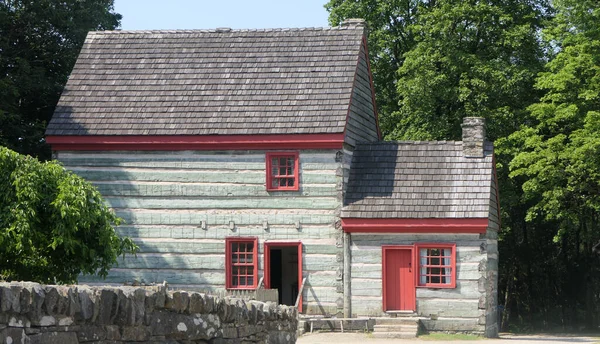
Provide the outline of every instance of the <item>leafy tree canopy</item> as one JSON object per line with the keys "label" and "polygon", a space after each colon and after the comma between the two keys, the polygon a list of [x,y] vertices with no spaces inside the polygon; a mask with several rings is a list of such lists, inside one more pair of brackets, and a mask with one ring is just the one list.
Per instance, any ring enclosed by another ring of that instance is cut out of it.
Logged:
{"label": "leafy tree canopy", "polygon": [[113,12],[113,0],[0,0],[0,144],[22,153],[29,154],[45,159],[50,159],[49,150],[43,140],[44,129],[52,114],[88,31],[114,29],[119,26],[121,16]]}
{"label": "leafy tree canopy", "polygon": [[119,224],[120,219],[115,216],[105,204],[98,190],[86,181],[65,169],[57,162],[40,163],[37,159],[19,154],[4,147],[0,147],[0,229],[0,277],[9,280],[26,280],[44,283],[74,283],[79,274],[98,274],[105,277],[119,255],[136,252],[137,247],[130,239],[118,237],[113,227]]}
{"label": "leafy tree canopy", "polygon": [[[597,24],[600,20],[600,3],[593,1],[579,1],[563,0],[556,2],[557,16],[553,26],[547,30],[547,35],[559,50],[555,58],[548,62],[545,72],[540,74],[536,87],[545,92],[541,100],[528,108],[532,118],[509,138],[509,143],[517,152],[511,163],[511,176],[526,176],[523,187],[526,197],[537,201],[528,214],[529,220],[542,215],[545,219],[561,221],[563,231],[583,221],[597,219],[600,214],[600,28]],[[600,227],[595,223],[596,232]]]}

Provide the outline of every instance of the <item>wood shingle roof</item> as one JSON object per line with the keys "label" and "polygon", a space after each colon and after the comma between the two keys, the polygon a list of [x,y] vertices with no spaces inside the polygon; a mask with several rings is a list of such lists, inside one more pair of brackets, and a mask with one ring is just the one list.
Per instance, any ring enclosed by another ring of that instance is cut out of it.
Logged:
{"label": "wood shingle roof", "polygon": [[46,131],[46,135],[236,135],[259,134],[326,134],[343,133],[364,32],[364,26],[351,25],[343,27],[325,28],[249,30],[133,31],[90,32]]}
{"label": "wood shingle roof", "polygon": [[383,142],[358,144],[353,156],[348,184],[341,216],[345,218],[423,218],[485,218],[489,216],[492,187],[495,187],[493,171],[493,145],[486,141],[483,158],[464,157],[462,142],[446,141],[406,142]]}

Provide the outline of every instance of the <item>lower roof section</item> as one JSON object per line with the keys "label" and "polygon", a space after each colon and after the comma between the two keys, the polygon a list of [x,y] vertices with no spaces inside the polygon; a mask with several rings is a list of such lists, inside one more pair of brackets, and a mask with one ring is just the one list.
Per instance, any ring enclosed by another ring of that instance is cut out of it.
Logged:
{"label": "lower roof section", "polygon": [[278,149],[341,149],[344,141],[344,133],[340,134],[312,134],[290,135],[218,135],[196,136],[152,136],[148,135],[120,136],[46,136],[46,142],[50,144],[55,151],[64,151],[68,150],[81,151],[109,151],[122,150],[126,151],[145,150],[167,151],[172,150],[235,150],[240,149],[247,150]]}
{"label": "lower roof section", "polygon": [[401,219],[393,218],[374,219],[370,218],[342,218],[342,227],[344,232],[353,233],[485,233],[488,226],[488,218],[405,218]]}

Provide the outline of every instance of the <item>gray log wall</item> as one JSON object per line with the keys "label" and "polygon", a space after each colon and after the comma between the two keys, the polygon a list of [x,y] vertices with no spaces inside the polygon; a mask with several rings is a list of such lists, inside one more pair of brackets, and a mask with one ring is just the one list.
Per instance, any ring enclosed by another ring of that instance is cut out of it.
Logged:
{"label": "gray log wall", "polygon": [[303,241],[303,274],[310,277],[303,294],[304,312],[311,314],[334,314],[340,312],[343,305],[342,274],[343,258],[341,229],[339,225],[343,181],[342,152],[336,156],[337,150],[301,150],[300,155],[300,190],[296,192],[266,192],[265,151],[216,151],[114,152],[59,152],[57,157],[66,167],[96,185],[109,204],[126,223],[118,228],[118,234],[133,238],[140,248],[137,257],[128,256],[111,270],[105,281],[83,276],[79,282],[90,284],[157,283],[168,282],[171,288],[223,293],[225,287],[225,237],[257,237],[259,244],[259,279],[263,274],[263,245],[265,241]]}
{"label": "gray log wall", "polygon": [[254,301],[246,302],[237,299],[217,298],[198,293],[176,292],[167,292],[165,287],[136,288],[132,287],[121,287],[55,286],[24,282],[0,283],[0,343],[90,344],[143,342],[148,343],[296,343],[297,313],[295,308]]}
{"label": "gray log wall", "polygon": [[352,292],[352,312],[357,315],[374,316],[384,316],[382,300],[382,245],[411,245],[418,242],[437,243],[456,243],[456,288],[450,289],[416,288],[416,314],[424,318],[420,320],[426,329],[432,331],[452,331],[471,332],[483,334],[486,332],[487,299],[487,250],[498,250],[489,244],[485,235],[470,234],[363,234],[353,233],[352,238]]}

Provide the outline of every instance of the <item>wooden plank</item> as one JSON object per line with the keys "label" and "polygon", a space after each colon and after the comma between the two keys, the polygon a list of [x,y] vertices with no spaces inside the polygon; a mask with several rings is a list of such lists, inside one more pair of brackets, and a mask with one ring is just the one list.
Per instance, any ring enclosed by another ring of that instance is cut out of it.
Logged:
{"label": "wooden plank", "polygon": [[[172,226],[166,225],[119,226],[116,229],[117,234],[134,238],[167,238],[190,239],[220,239],[231,236],[257,236],[263,240],[323,240],[323,246],[327,246],[326,242],[336,237],[337,233],[332,223],[329,227],[318,225],[302,225],[299,230],[295,228],[295,225],[271,225],[267,231],[260,225],[238,225],[236,221],[235,231],[230,230],[228,223],[219,225],[208,224],[206,229],[199,228],[199,226],[185,225]],[[335,244],[334,248],[322,247],[314,249],[319,250],[323,252],[311,252],[316,253],[334,254]]]}
{"label": "wooden plank", "polygon": [[364,296],[352,296],[352,311],[359,316],[381,316],[384,314],[383,309],[383,302],[381,296],[370,296],[372,297]]}
{"label": "wooden plank", "polygon": [[200,252],[204,254],[220,254],[224,255],[225,251],[225,246],[224,242],[209,242],[195,241],[191,242],[187,240],[165,241],[152,241],[141,239],[135,240],[135,242],[139,247],[141,253],[198,253]]}
{"label": "wooden plank", "polygon": [[[335,304],[337,302],[338,298],[342,297],[342,294],[336,292],[335,288],[327,287],[313,287],[310,283],[305,287],[305,291],[303,295],[303,303],[331,303]],[[309,279],[310,282],[310,276]]]}
{"label": "wooden plank", "polygon": [[456,263],[457,275],[457,279],[462,281],[469,280],[478,280],[486,273],[479,270],[479,263]]}
{"label": "wooden plank", "polygon": [[[58,153],[58,159],[66,165],[99,166],[123,166],[119,164],[138,163],[158,163],[167,164],[180,163],[184,165],[187,163],[254,163],[265,168],[265,157],[266,151],[147,151],[125,152],[111,152],[63,151]],[[338,149],[322,149],[318,150],[302,150],[300,153],[301,162],[316,163],[335,163],[335,154]]]}
{"label": "wooden plank", "polygon": [[417,312],[419,315],[426,316],[435,315],[447,317],[472,318],[478,319],[480,316],[485,315],[485,310],[478,308],[478,300],[447,299],[417,299]]}
{"label": "wooden plank", "polygon": [[[107,169],[69,168],[78,175],[90,181],[129,181],[178,182],[178,183],[193,182],[218,183],[259,184],[263,185],[266,181],[266,175],[264,170],[256,171],[248,170],[243,173],[239,173],[236,171],[227,171],[171,170],[129,169]],[[300,174],[300,184],[335,184],[337,180],[335,173],[310,173],[306,172]]]}
{"label": "wooden plank", "polygon": [[351,293],[352,297],[365,296],[375,296],[382,297],[382,283],[380,279],[363,279],[353,278],[351,285]]}
{"label": "wooden plank", "polygon": [[352,269],[351,274],[352,278],[361,278],[382,279],[382,266],[381,262],[374,264],[352,264]]}
{"label": "wooden plank", "polygon": [[194,270],[203,269],[214,270],[225,269],[225,254],[224,250],[222,254],[217,255],[213,254],[174,254],[138,253],[136,256],[128,255],[117,260],[118,267],[124,269],[165,269]]}
{"label": "wooden plank", "polygon": [[[313,254],[311,255],[306,255],[303,259],[304,270],[307,272],[328,271],[337,271],[337,269],[341,263],[337,261],[335,255]],[[309,279],[310,282],[310,276]]]}
{"label": "wooden plank", "polygon": [[[94,186],[96,186],[103,196],[143,196],[158,197],[162,196],[179,197],[183,196],[188,197],[221,197],[225,196],[230,197],[270,197],[273,193],[267,192],[265,186],[261,184],[222,184],[200,183],[160,183],[132,181],[133,182],[93,182]],[[310,196],[324,196],[337,197],[339,192],[334,184],[328,185],[321,184],[317,186],[307,185],[301,185],[298,195],[305,197]]]}
{"label": "wooden plank", "polygon": [[206,221],[209,230],[216,225],[228,225],[231,220],[237,225],[261,224],[266,220],[271,228],[276,225],[287,225],[294,226],[297,221],[304,225],[331,225],[335,222],[336,218],[334,214],[306,213],[295,213],[283,210],[279,212],[267,209],[248,214],[233,209],[230,213],[206,210],[202,211],[167,211],[163,210],[155,211],[149,211],[137,209],[115,209],[116,215],[124,219],[126,224],[136,224],[137,226],[150,225],[188,225],[193,224],[199,226],[202,221]]}
{"label": "wooden plank", "polygon": [[474,280],[457,280],[457,284],[456,288],[441,289],[425,288],[417,288],[417,298],[422,300],[423,299],[433,298],[438,299],[465,299],[478,300],[483,294],[479,292],[478,281]]}
{"label": "wooden plank", "polygon": [[172,209],[280,209],[328,209],[332,210],[339,206],[339,202],[336,198],[330,197],[267,197],[259,198],[255,197],[237,198],[230,197],[226,198],[207,198],[203,197],[177,198],[173,197],[155,198],[146,197],[140,198],[104,197],[105,201],[113,208]]}
{"label": "wooden plank", "polygon": [[166,280],[169,284],[177,284],[200,285],[205,284],[224,287],[225,279],[225,270],[187,270],[165,269],[158,270],[138,269],[111,269],[106,279],[95,276],[79,276],[79,283],[94,282],[121,283],[127,282],[131,283],[135,280],[146,283],[161,283]]}

